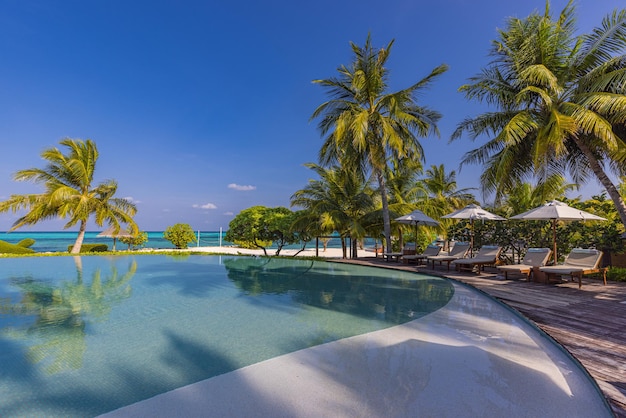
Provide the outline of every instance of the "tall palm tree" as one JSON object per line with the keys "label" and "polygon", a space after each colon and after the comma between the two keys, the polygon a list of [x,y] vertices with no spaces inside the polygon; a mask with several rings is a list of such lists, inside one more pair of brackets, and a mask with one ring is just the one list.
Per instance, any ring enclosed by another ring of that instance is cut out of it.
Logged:
{"label": "tall palm tree", "polygon": [[574,36],[575,8],[571,0],[556,19],[552,19],[548,1],[544,14],[534,13],[524,19],[510,18],[492,47],[493,63],[460,89],[468,99],[484,102],[496,108],[494,112],[488,112],[462,122],[452,136],[453,141],[467,131],[472,139],[485,135],[491,138],[488,142],[465,155],[462,163],[480,163],[486,166],[481,181],[484,191],[496,193],[497,200],[516,184],[536,175],[541,183],[551,175],[569,173],[577,184],[583,183],[592,175],[598,179],[614,202],[622,221],[626,226],[626,204],[606,172],[609,167],[622,175],[626,169],[626,151],[624,123],[626,116],[626,10],[616,11],[604,18],[601,27],[597,27],[590,35]]}
{"label": "tall palm tree", "polygon": [[316,180],[310,180],[308,185],[303,189],[296,191],[291,198],[291,205],[305,208],[306,219],[310,221],[314,219],[319,224],[318,230],[332,232],[337,230],[342,238],[342,246],[344,250],[344,258],[347,256],[343,238],[350,237],[355,249],[357,240],[367,235],[366,227],[363,222],[365,216],[373,211],[376,207],[372,189],[367,181],[357,172],[350,170],[345,170],[340,167],[325,168],[315,164],[310,163],[305,165],[315,171],[320,178]]}
{"label": "tall palm tree", "polygon": [[441,117],[438,112],[416,104],[416,94],[431,83],[433,79],[447,70],[447,65],[439,65],[426,77],[408,88],[395,92],[388,92],[388,71],[385,66],[393,44],[393,40],[384,48],[373,48],[369,34],[363,48],[351,43],[355,58],[350,67],[342,66],[338,68],[339,77],[313,81],[327,90],[330,99],[318,107],[312,115],[312,119],[321,118],[318,125],[325,142],[320,151],[320,162],[323,166],[339,163],[349,169],[372,173],[378,183],[382,201],[384,231],[387,247],[391,248],[391,231],[386,182],[386,173],[390,159],[405,158],[423,160],[423,151],[417,138],[438,133],[436,123]]}
{"label": "tall palm tree", "polygon": [[133,219],[136,212],[135,204],[126,199],[113,197],[117,190],[117,183],[112,179],[94,186],[93,180],[98,154],[96,144],[90,140],[75,140],[67,138],[59,142],[68,150],[67,155],[57,148],[45,149],[40,156],[49,163],[44,169],[32,168],[18,171],[14,176],[15,181],[30,181],[43,184],[45,191],[40,194],[13,195],[7,200],[0,203],[0,213],[25,209],[29,211],[15,221],[11,229],[14,230],[25,225],[33,225],[41,221],[58,217],[69,220],[64,227],[66,229],[78,224],[79,232],[71,253],[79,253],[85,234],[88,220],[92,214],[97,225],[101,227],[105,221],[119,231],[120,223],[128,224],[132,233],[139,231]]}

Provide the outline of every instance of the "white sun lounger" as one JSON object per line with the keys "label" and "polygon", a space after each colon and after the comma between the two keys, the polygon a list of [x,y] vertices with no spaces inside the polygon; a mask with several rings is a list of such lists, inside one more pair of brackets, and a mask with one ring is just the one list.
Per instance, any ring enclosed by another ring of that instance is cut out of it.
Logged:
{"label": "white sun lounger", "polygon": [[407,263],[411,263],[409,262],[414,261],[419,265],[421,261],[426,260],[430,256],[435,256],[439,254],[441,250],[441,247],[436,245],[430,245],[420,254],[408,255],[404,255],[401,259]]}
{"label": "white sun lounger", "polygon": [[540,271],[545,273],[546,277],[544,282],[548,283],[550,278],[557,276],[570,276],[573,280],[574,276],[578,278],[579,288],[582,288],[582,276],[594,273],[602,273],[604,285],[606,285],[606,268],[600,268],[599,265],[603,255],[602,251],[594,249],[586,249],[574,248],[568,255],[562,264],[551,266],[540,267]]}
{"label": "white sun lounger", "polygon": [[438,261],[440,265],[444,262],[448,263],[447,264],[447,269],[450,270],[450,264],[452,261],[460,259],[466,257],[469,251],[470,247],[469,243],[458,242],[454,246],[447,254],[432,256],[427,256],[427,263],[428,261],[432,262],[432,268],[434,271],[435,263]]}
{"label": "white sun lounger", "polygon": [[529,248],[523,258],[520,264],[504,265],[496,267],[503,272],[507,281],[509,273],[516,273],[525,275],[527,280],[530,281],[530,278],[534,271],[540,267],[544,267],[552,252],[549,248]]}
{"label": "white sun lounger", "polygon": [[490,245],[483,245],[475,256],[470,258],[465,258],[452,261],[458,271],[465,270],[475,271],[478,273],[483,270],[485,265],[495,265],[495,264],[503,247]]}

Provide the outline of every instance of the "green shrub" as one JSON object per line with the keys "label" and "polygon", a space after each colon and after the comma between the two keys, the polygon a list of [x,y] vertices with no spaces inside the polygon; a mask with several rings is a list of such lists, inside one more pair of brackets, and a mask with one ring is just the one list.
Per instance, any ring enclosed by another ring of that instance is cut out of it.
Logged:
{"label": "green shrub", "polygon": [[[108,245],[104,244],[83,244],[80,251],[81,253],[96,252],[104,252],[108,251]],[[69,245],[68,248],[68,252],[71,252],[73,245]]]}
{"label": "green shrub", "polygon": [[31,254],[35,252],[34,250],[18,245],[9,243],[5,241],[0,241],[0,253],[13,254]]}
{"label": "green shrub", "polygon": [[128,245],[128,249],[134,248],[144,245],[148,240],[148,235],[146,231],[142,231],[131,237],[123,236],[117,239],[122,243]]}
{"label": "green shrub", "polygon": [[619,281],[626,282],[626,268],[618,267],[610,267],[607,272],[607,280],[615,281]]}
{"label": "green shrub", "polygon": [[196,236],[193,230],[189,224],[179,223],[168,227],[164,232],[163,237],[167,240],[171,242],[176,248],[181,249],[187,249],[190,242],[196,242]]}
{"label": "green shrub", "polygon": [[21,247],[28,248],[35,244],[36,241],[34,239],[30,238],[26,238],[15,244]]}

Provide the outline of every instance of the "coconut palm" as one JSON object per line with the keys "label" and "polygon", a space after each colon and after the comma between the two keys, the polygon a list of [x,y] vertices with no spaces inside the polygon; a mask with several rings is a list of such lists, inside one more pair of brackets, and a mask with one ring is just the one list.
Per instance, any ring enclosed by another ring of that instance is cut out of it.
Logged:
{"label": "coconut palm", "polygon": [[[427,214],[432,217],[439,218],[444,215],[476,201],[474,196],[471,192],[472,188],[457,189],[456,170],[446,171],[444,165],[440,165],[432,165],[425,173],[425,177],[420,179],[421,191],[417,198],[419,207]],[[447,225],[454,220],[441,219],[442,225]]]}
{"label": "coconut palm", "polygon": [[372,173],[378,184],[381,197],[384,231],[388,249],[391,244],[391,231],[386,182],[386,174],[390,160],[400,158],[423,159],[423,151],[417,138],[438,133],[436,122],[441,118],[439,113],[417,104],[416,94],[431,83],[436,77],[448,69],[445,65],[438,66],[426,77],[408,88],[395,92],[388,92],[388,71],[385,66],[390,53],[393,41],[383,48],[373,48],[369,34],[363,48],[351,43],[355,58],[350,67],[342,66],[338,68],[339,77],[313,81],[327,90],[330,100],[320,105],[313,113],[312,119],[321,118],[318,125],[325,142],[320,151],[320,164],[325,165],[341,164],[349,169]]}
{"label": "coconut palm", "polygon": [[552,19],[548,1],[543,14],[534,13],[524,19],[510,18],[492,47],[493,63],[459,89],[471,100],[476,100],[493,106],[497,109],[463,121],[452,135],[453,141],[467,132],[473,140],[482,135],[490,137],[487,143],[467,153],[461,163],[480,163],[486,167],[480,181],[485,192],[495,192],[497,201],[516,185],[534,176],[542,182],[552,175],[568,173],[576,183],[581,184],[594,175],[605,188],[620,214],[622,223],[626,224],[626,206],[616,187],[607,174],[606,169],[613,169],[619,174],[623,174],[626,151],[624,125],[626,114],[626,10],[616,11],[605,18],[600,26],[588,35],[574,36],[575,8],[571,0],[556,19]]}
{"label": "coconut palm", "polygon": [[10,211],[16,212],[25,208],[28,212],[15,221],[11,229],[14,230],[25,225],[33,225],[42,221],[58,217],[69,220],[64,227],[65,229],[79,224],[79,232],[71,253],[79,253],[81,248],[89,218],[93,215],[96,224],[101,227],[105,221],[119,231],[120,223],[127,224],[132,234],[137,233],[137,227],[133,219],[136,212],[135,204],[126,199],[113,197],[117,190],[117,183],[112,179],[94,186],[93,180],[98,154],[96,144],[90,140],[75,140],[67,138],[61,141],[60,145],[67,148],[68,153],[64,154],[57,148],[45,149],[40,156],[49,163],[44,169],[34,168],[19,171],[13,176],[16,181],[30,181],[43,184],[45,191],[40,194],[13,195],[7,200],[0,203],[0,213]]}
{"label": "coconut palm", "polygon": [[567,192],[578,189],[577,185],[572,183],[567,183],[565,178],[560,175],[552,175],[545,182],[534,185],[530,183],[520,183],[514,186],[509,190],[501,208],[505,212],[507,216],[510,216],[524,212],[540,205],[548,201],[557,200],[564,200]]}
{"label": "coconut palm", "polygon": [[291,205],[305,208],[303,220],[314,221],[319,225],[318,230],[331,232],[336,231],[341,235],[345,259],[346,251],[343,238],[350,237],[353,244],[353,253],[356,257],[356,243],[358,239],[363,238],[368,234],[363,221],[364,217],[375,209],[375,201],[372,190],[368,182],[357,172],[343,169],[339,167],[326,168],[310,163],[305,165],[316,172],[319,177],[319,180],[310,180],[308,185],[303,189],[296,191],[291,198]]}

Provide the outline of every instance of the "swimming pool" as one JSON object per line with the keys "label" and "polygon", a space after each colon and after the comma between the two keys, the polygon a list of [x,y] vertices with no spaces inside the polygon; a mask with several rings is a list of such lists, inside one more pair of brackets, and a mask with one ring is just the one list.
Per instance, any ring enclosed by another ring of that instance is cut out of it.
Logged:
{"label": "swimming pool", "polygon": [[[306,390],[296,404],[320,414],[347,415],[347,410],[363,410],[361,416],[402,416],[472,412],[491,411],[496,415],[516,416],[521,411],[553,411],[570,416],[611,415],[593,383],[569,356],[542,334],[506,308],[479,293],[444,279],[344,264],[271,258],[202,256],[149,256],[129,257],[61,257],[0,259],[0,416],[92,416],[119,409],[111,415],[179,415],[185,406],[212,416],[276,414],[278,409],[290,416],[301,415],[280,403],[285,396],[290,406],[300,390]],[[202,405],[180,402],[200,389]],[[268,398],[258,399],[261,389],[276,388]]]}

